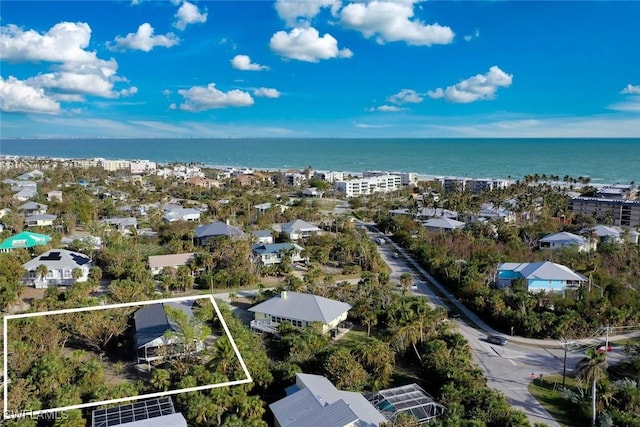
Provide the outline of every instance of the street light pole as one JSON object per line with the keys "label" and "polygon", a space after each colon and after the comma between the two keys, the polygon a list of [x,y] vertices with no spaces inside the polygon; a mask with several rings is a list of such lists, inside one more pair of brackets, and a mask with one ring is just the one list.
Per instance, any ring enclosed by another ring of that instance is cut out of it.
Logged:
{"label": "street light pole", "polygon": [[563,373],[563,379],[562,384],[563,390],[565,387],[566,375],[567,355],[567,346],[568,344],[565,338],[562,339],[563,343],[564,353]]}

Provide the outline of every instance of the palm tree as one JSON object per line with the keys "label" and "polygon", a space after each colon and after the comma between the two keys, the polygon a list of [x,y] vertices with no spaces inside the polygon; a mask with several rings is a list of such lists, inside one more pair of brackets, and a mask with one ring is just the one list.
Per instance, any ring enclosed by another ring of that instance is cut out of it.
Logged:
{"label": "palm tree", "polygon": [[599,352],[594,349],[588,349],[584,358],[578,362],[576,369],[577,377],[587,382],[591,382],[592,386],[591,394],[592,400],[592,427],[595,427],[596,423],[596,383],[603,378],[606,377],[606,352]]}
{"label": "palm tree", "polygon": [[44,264],[41,264],[36,267],[36,272],[41,282],[43,282],[48,274],[49,270],[48,266]]}

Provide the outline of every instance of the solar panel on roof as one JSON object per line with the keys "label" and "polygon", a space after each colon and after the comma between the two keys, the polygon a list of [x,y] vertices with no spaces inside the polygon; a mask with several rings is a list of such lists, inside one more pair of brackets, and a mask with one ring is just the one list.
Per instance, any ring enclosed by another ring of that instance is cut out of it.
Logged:
{"label": "solar panel on roof", "polygon": [[175,413],[172,400],[167,396],[154,399],[140,401],[115,407],[94,410],[92,414],[92,427],[108,427],[117,426],[126,423],[160,417]]}
{"label": "solar panel on roof", "polygon": [[61,260],[61,252],[55,251],[54,251],[42,256],[40,258],[41,261],[57,261]]}

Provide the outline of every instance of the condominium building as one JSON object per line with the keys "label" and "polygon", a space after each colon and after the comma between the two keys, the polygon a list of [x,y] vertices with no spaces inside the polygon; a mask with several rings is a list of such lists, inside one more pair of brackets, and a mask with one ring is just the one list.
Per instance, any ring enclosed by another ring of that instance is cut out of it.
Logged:
{"label": "condominium building", "polygon": [[103,159],[101,163],[104,170],[108,171],[129,170],[131,166],[131,162],[127,160],[121,160]]}
{"label": "condominium building", "polygon": [[444,188],[445,192],[458,191],[468,191],[474,194],[479,194],[483,191],[497,189],[503,189],[507,187],[510,181],[501,179],[479,178],[447,177],[437,179]]}
{"label": "condominium building", "polygon": [[576,197],[569,200],[569,208],[574,213],[580,213],[588,216],[592,216],[603,222],[607,222],[613,225],[625,227],[640,227],[640,200],[628,200],[588,197]]}
{"label": "condominium building", "polygon": [[395,172],[373,171],[363,171],[363,177],[366,178],[371,177],[392,175],[401,177],[401,184],[404,186],[411,185],[415,185],[418,181],[418,174],[411,172]]}
{"label": "condominium building", "polygon": [[336,171],[313,171],[313,177],[324,181],[332,183],[344,180],[344,172]]}
{"label": "condominium building", "polygon": [[379,192],[387,192],[397,190],[402,187],[402,178],[398,175],[383,175],[379,176],[374,176],[357,179],[341,181],[337,181],[335,185],[336,190],[344,193],[346,197],[357,197],[363,195],[368,195]]}

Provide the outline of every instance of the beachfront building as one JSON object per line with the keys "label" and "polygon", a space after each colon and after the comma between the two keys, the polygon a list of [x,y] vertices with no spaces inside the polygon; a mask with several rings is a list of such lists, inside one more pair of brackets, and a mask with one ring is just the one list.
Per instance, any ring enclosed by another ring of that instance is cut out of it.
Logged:
{"label": "beachfront building", "polygon": [[374,427],[386,422],[386,418],[360,393],[339,390],[324,376],[301,373],[296,373],[296,383],[285,389],[287,396],[269,405],[274,417],[275,427]]}
{"label": "beachfront building", "polygon": [[458,191],[467,191],[475,194],[479,194],[485,191],[496,189],[505,189],[509,184],[509,180],[486,178],[477,178],[455,177],[442,177],[436,179],[442,186],[445,192]]}
{"label": "beachfront building", "polygon": [[335,184],[335,189],[345,195],[345,197],[357,197],[365,195],[369,195],[380,192],[388,192],[398,190],[402,188],[402,178],[398,175],[388,175],[374,176],[348,180],[338,181]]}
{"label": "beachfront building", "polygon": [[[92,260],[88,256],[84,254],[63,249],[52,249],[24,264],[22,269],[26,270],[26,274],[23,279],[23,284],[40,288],[46,288],[52,285],[69,286],[76,282],[84,282],[88,279],[89,271],[93,264]],[[81,274],[79,278],[73,279],[73,270],[78,268]],[[46,268],[38,268],[43,265]]]}
{"label": "beachfront building", "polygon": [[391,175],[394,176],[399,176],[401,181],[401,185],[404,186],[412,185],[416,185],[418,181],[418,174],[411,172],[398,172],[376,171],[364,171],[362,174],[363,178]]}
{"label": "beachfront building", "polygon": [[524,279],[528,291],[533,292],[538,292],[542,291],[551,292],[563,292],[569,289],[574,289],[589,281],[586,277],[573,271],[564,265],[554,263],[547,261],[542,262],[528,263],[502,263],[497,266],[496,285],[499,289],[511,286],[513,280],[520,279]]}
{"label": "beachfront building", "polygon": [[100,163],[103,169],[107,171],[130,170],[131,166],[131,162],[127,160],[117,159],[119,160],[107,159],[101,159]]}
{"label": "beachfront building", "polygon": [[156,162],[151,161],[147,160],[134,160],[130,162],[130,173],[135,175],[148,173],[155,172],[157,166]]}
{"label": "beachfront building", "polygon": [[594,217],[598,220],[611,225],[636,228],[640,226],[640,200],[633,200],[606,198],[590,197],[575,197],[569,200],[569,209],[575,214],[581,214]]}
{"label": "beachfront building", "polygon": [[310,294],[288,291],[282,291],[280,294],[247,310],[254,313],[254,318],[251,322],[251,329],[260,332],[276,333],[279,324],[285,321],[296,327],[304,327],[316,323],[320,324],[323,333],[337,329],[339,324],[345,321],[351,305],[338,301]]}
{"label": "beachfront building", "polygon": [[580,252],[586,252],[595,251],[597,244],[596,240],[590,240],[585,237],[568,232],[560,232],[547,235],[539,240],[539,249],[558,249],[568,247],[575,247]]}
{"label": "beachfront building", "polygon": [[156,398],[137,401],[130,403],[93,410],[91,417],[91,427],[187,427],[187,421],[181,413],[175,411],[172,400],[168,395]]}
{"label": "beachfront building", "polygon": [[322,180],[331,183],[335,183],[335,182],[344,180],[344,172],[334,171],[313,171],[313,178]]}
{"label": "beachfront building", "polygon": [[43,246],[49,243],[51,239],[51,237],[47,235],[25,231],[24,231],[6,239],[0,243],[0,252],[8,252],[14,249],[27,248],[31,248],[35,246]]}

